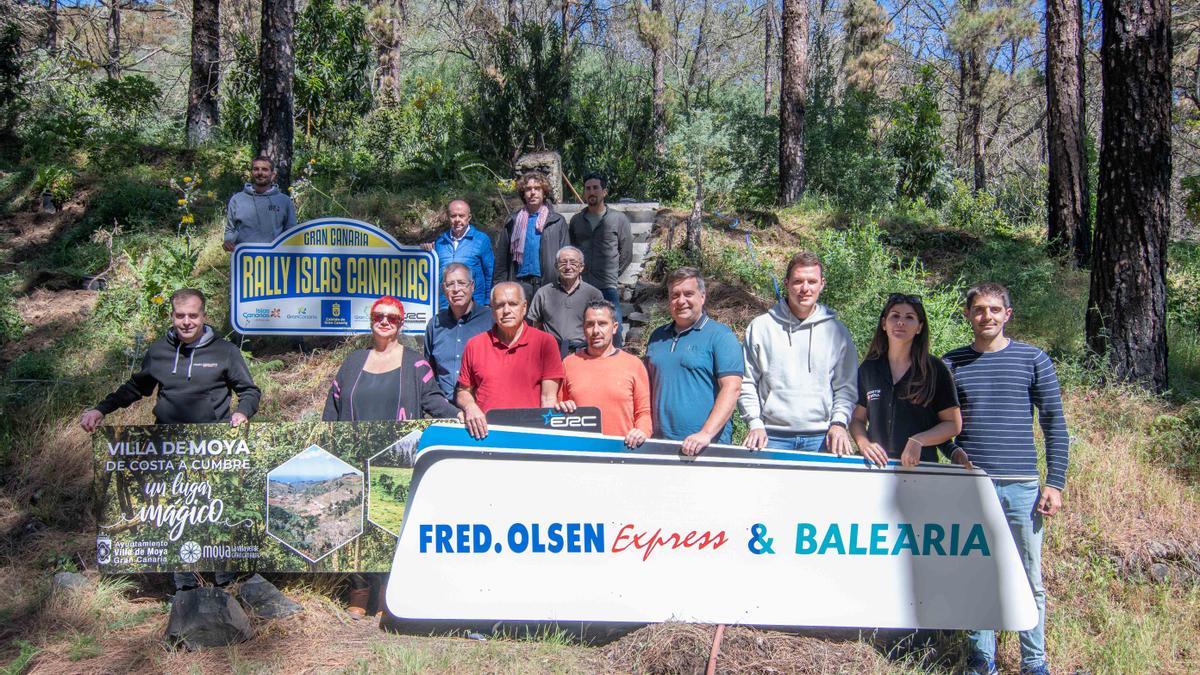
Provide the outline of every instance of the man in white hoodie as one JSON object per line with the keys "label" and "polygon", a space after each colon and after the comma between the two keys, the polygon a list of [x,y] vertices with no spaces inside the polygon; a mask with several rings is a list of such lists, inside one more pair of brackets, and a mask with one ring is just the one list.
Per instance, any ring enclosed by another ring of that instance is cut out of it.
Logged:
{"label": "man in white hoodie", "polygon": [[750,429],[743,445],[751,449],[827,450],[839,455],[850,455],[853,451],[847,427],[857,399],[857,381],[858,355],[850,333],[834,312],[818,302],[825,283],[821,262],[815,254],[805,251],[795,255],[789,263],[786,276],[786,297],[748,325],[744,340],[745,369],[738,402],[739,408]]}

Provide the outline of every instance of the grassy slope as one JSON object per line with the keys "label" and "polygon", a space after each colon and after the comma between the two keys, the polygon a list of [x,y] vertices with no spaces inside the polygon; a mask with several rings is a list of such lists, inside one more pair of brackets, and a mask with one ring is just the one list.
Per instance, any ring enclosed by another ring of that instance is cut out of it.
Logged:
{"label": "grassy slope", "polygon": [[[813,246],[836,261],[837,282],[826,295],[863,341],[877,293],[900,289],[923,292],[940,313],[937,328],[949,343],[962,338],[966,330],[953,316],[951,303],[963,284],[988,277],[1012,285],[1017,305],[1013,334],[1047,349],[1059,364],[1074,443],[1065,512],[1050,525],[1044,559],[1050,597],[1049,654],[1056,669],[1102,672],[1190,671],[1196,668],[1195,646],[1200,632],[1200,599],[1191,581],[1155,582],[1147,577],[1152,561],[1166,562],[1168,573],[1189,571],[1200,534],[1196,489],[1162,457],[1174,453],[1151,437],[1153,420],[1176,409],[1179,398],[1194,389],[1195,349],[1182,337],[1173,341],[1173,373],[1178,391],[1174,403],[1099,384],[1079,364],[1086,277],[1044,260],[1035,232],[951,227],[929,213],[897,214],[856,240],[848,220],[815,207],[770,214],[752,228],[756,259],[745,255],[744,236],[715,221],[705,235],[706,267],[716,278],[710,298],[718,316],[739,328],[771,302],[770,274],[800,246]],[[592,670],[604,667],[600,650],[561,644],[561,639],[476,644],[411,638],[381,639],[379,632],[344,623],[329,603],[328,587],[303,595],[311,617],[269,629],[265,637],[243,646],[206,655],[164,654],[154,643],[165,622],[161,606],[119,583],[103,582],[75,600],[47,593],[49,573],[90,563],[93,540],[87,497],[90,474],[87,439],[74,423],[77,413],[125,377],[135,316],[104,316],[99,308],[91,320],[50,325],[57,338],[49,349],[20,354],[8,376],[18,372],[40,382],[6,384],[4,427],[0,428],[6,475],[0,500],[0,664],[18,659],[25,639],[35,671],[58,672],[120,663],[145,670],[253,672],[282,669],[289,657],[263,643],[329,636],[345,647],[338,654],[307,654],[314,669],[385,670]],[[263,420],[319,413],[328,380],[351,344],[328,343],[304,357],[269,343],[260,345],[251,366],[264,391]],[[215,204],[201,219],[199,277],[222,287],[224,257],[219,248],[219,207]],[[73,250],[49,247],[43,257],[9,267],[23,274],[97,254],[86,233],[66,226],[61,234],[83,243]],[[153,241],[172,238],[175,227],[169,222],[133,230],[124,241],[135,264],[143,261]],[[397,211],[397,199],[357,200],[351,214],[369,220]],[[431,197],[422,194],[402,205],[419,230],[429,230]],[[148,402],[110,416],[112,424],[149,421]],[[183,171],[176,165],[138,167],[138,174],[164,180]],[[135,285],[134,265],[119,268],[110,295]],[[1012,670],[1017,662],[1016,640],[1008,637],[1001,646],[1001,663]],[[12,205],[20,195],[20,187],[9,185],[2,196]],[[419,239],[420,233],[389,225],[403,240]],[[213,184],[237,184],[228,171],[211,179]],[[883,241],[887,248],[871,249],[870,241]]]}

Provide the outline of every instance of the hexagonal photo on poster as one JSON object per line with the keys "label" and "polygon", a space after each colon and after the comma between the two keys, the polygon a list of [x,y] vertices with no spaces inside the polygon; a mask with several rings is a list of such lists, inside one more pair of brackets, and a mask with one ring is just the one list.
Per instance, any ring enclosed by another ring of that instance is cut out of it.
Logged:
{"label": "hexagonal photo on poster", "polygon": [[422,431],[418,430],[408,434],[390,446],[368,459],[368,477],[369,483],[367,516],[370,521],[394,536],[399,536],[407,503],[413,471],[413,460]]}
{"label": "hexagonal photo on poster", "polygon": [[360,535],[363,530],[364,502],[364,477],[361,471],[316,445],[312,445],[267,473],[267,533],[311,562],[317,561]]}

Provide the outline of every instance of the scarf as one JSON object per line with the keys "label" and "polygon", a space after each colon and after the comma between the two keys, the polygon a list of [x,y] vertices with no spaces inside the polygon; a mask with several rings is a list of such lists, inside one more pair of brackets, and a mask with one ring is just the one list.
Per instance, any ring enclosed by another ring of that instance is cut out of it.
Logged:
{"label": "scarf", "polygon": [[[514,219],[514,225],[510,245],[510,251],[514,264],[518,267],[522,264],[523,260],[526,230],[528,219],[528,213],[526,209],[522,209]],[[550,210],[544,203],[537,212],[536,221],[536,227],[538,234],[542,232]]]}

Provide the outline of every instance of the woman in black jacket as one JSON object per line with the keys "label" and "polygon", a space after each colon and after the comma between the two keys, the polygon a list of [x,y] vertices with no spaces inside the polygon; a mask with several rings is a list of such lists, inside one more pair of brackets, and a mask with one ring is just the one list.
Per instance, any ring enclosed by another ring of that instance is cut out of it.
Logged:
{"label": "woman in black jacket", "polygon": [[420,353],[407,350],[397,340],[404,320],[404,307],[396,298],[385,296],[376,301],[371,309],[372,348],[354,351],[347,356],[329,390],[323,416],[324,421],[404,420],[426,418],[457,418],[461,412],[448,401],[439,389],[433,369]]}
{"label": "woman in black jacket", "polygon": [[[437,418],[461,418],[461,412],[447,400],[438,386],[433,369],[420,353],[405,349],[398,340],[405,313],[402,303],[394,297],[386,296],[376,300],[371,309],[372,348],[353,351],[342,364],[329,390],[323,416],[324,421],[364,421],[420,419],[426,416]],[[351,594],[350,614],[365,617],[367,594],[376,595],[381,612],[384,605],[382,597],[383,574],[353,574],[350,580],[356,592]]]}
{"label": "woman in black jacket", "polygon": [[[936,462],[938,447],[961,432],[962,422],[956,388],[950,371],[942,361],[930,355],[927,318],[921,299],[917,296],[892,293],[880,315],[867,355],[858,371],[858,404],[853,413],[849,430],[861,454],[877,466],[886,466],[889,458],[898,458],[903,466],[915,466],[919,461]],[[953,460],[968,466],[965,452],[956,448]]]}

